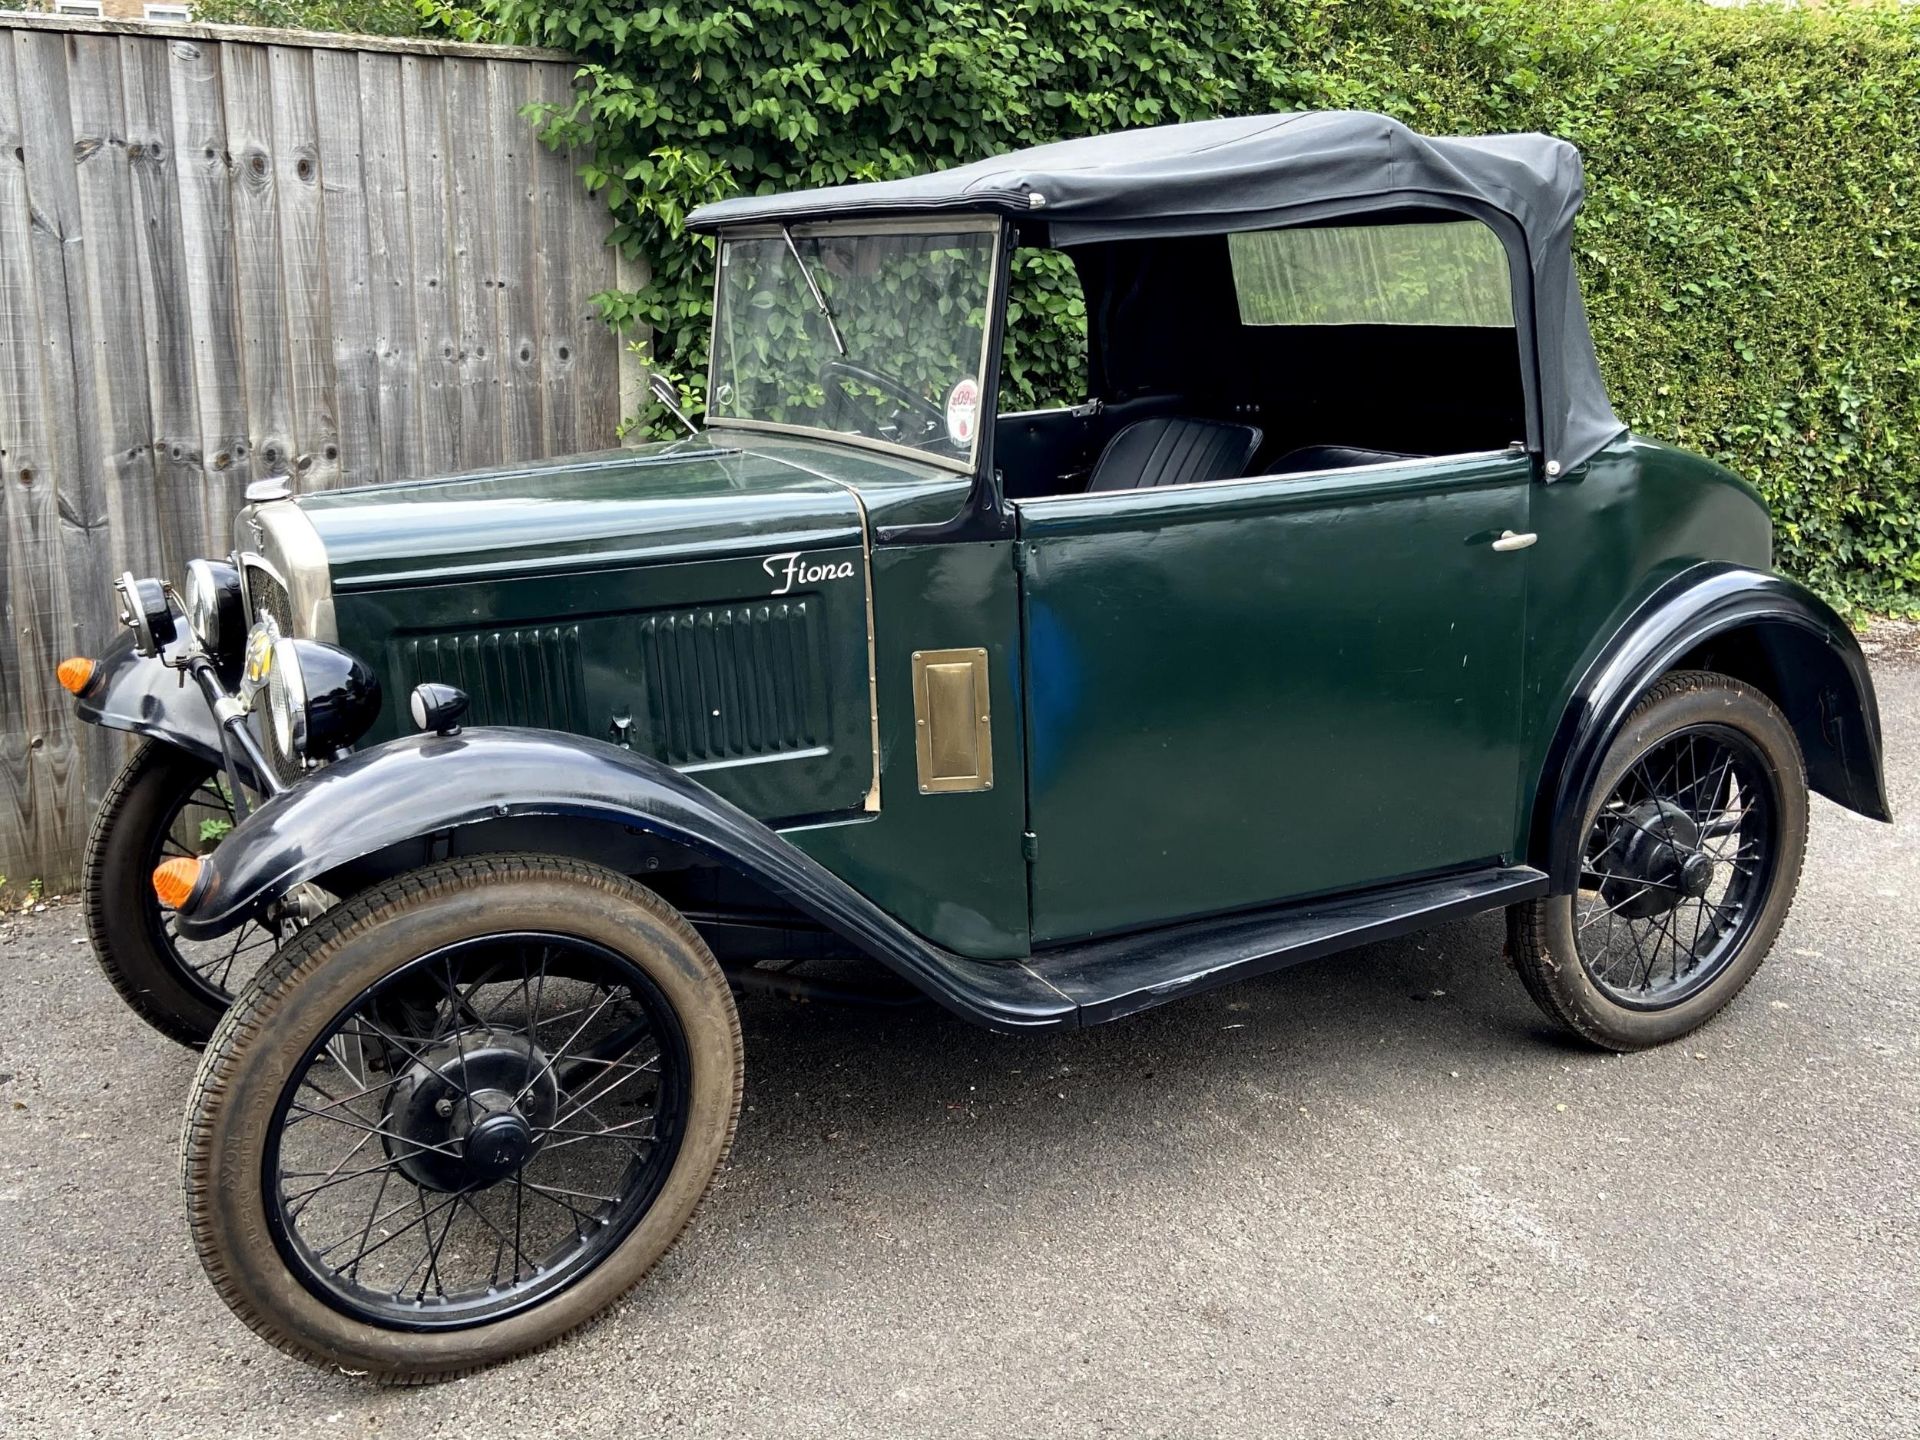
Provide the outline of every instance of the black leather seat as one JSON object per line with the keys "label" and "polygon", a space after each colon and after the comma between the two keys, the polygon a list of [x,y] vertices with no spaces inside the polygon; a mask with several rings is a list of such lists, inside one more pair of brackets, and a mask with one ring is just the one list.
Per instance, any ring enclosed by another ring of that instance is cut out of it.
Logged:
{"label": "black leather seat", "polygon": [[1088,483],[1088,492],[1107,492],[1197,483],[1241,477],[1261,441],[1263,433],[1254,426],[1185,417],[1160,417],[1133,422],[1115,433],[1102,451]]}
{"label": "black leather seat", "polygon": [[1278,475],[1339,469],[1425,457],[1406,452],[1397,452],[1342,445],[1310,445],[1287,452],[1268,467],[1265,474]]}

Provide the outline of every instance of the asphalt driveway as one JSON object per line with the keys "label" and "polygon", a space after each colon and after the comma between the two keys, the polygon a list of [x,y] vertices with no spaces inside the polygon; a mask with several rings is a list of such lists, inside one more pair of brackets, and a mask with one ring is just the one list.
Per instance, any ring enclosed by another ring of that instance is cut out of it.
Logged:
{"label": "asphalt driveway", "polygon": [[281,1358],[228,1316],[190,1255],[178,1186],[176,1132],[195,1057],[143,1029],[95,973],[70,904],[0,921],[0,1432],[9,1435],[1111,1435],[1920,1436],[1920,647],[1889,633],[1876,654],[1898,826],[1875,826],[1818,801],[1802,894],[1771,961],[1733,1009],[1688,1043],[1636,1058],[1603,1058],[1555,1039],[1502,963],[1498,920],[1479,920],[1201,997],[1099,1031],[1039,1038],[987,1036],[936,1014],[881,1014],[747,1002],[748,1105],[732,1160],[697,1225],[646,1285],[595,1329],[543,1355],[447,1386],[388,1393]]}

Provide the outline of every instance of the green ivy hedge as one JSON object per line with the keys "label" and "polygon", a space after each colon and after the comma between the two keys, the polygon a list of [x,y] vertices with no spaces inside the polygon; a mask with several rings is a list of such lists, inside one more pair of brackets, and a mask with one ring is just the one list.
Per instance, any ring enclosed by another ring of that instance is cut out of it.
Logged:
{"label": "green ivy hedge", "polygon": [[[1774,510],[1779,562],[1848,610],[1920,614],[1920,338],[1914,329],[1920,266],[1920,12],[1893,7],[1832,10],[1715,9],[1678,0],[1200,0],[1165,8],[1120,0],[764,0],[636,6],[573,0],[423,0],[434,24],[466,35],[570,48],[583,59],[583,87],[571,111],[541,116],[548,140],[590,148],[586,177],[615,210],[620,241],[652,264],[645,289],[602,297],[609,319],[648,325],[659,364],[682,377],[703,370],[711,300],[711,247],[680,232],[688,208],[729,193],[888,177],[1071,135],[1227,113],[1320,107],[1375,108],[1432,133],[1538,129],[1570,138],[1585,152],[1591,196],[1575,238],[1595,334],[1616,408],[1636,429],[1707,452],[1757,482]],[[1024,262],[1010,378],[1020,402],[1073,394],[1083,310],[1050,256]]]}

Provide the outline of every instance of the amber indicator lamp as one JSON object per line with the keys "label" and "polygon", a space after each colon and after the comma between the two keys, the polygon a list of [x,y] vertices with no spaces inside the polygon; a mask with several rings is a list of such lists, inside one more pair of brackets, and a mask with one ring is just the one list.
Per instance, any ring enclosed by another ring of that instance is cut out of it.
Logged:
{"label": "amber indicator lamp", "polygon": [[57,679],[64,689],[77,696],[84,692],[92,682],[97,670],[96,662],[89,658],[76,656],[62,660],[56,668]]}
{"label": "amber indicator lamp", "polygon": [[153,884],[155,892],[163,906],[170,910],[178,910],[190,896],[200,875],[202,863],[199,858],[181,856],[165,860],[153,871]]}

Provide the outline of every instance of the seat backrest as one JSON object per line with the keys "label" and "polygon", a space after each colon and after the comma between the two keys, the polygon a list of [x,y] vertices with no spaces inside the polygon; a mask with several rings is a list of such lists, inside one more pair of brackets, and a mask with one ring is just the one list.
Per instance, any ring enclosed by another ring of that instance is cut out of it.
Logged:
{"label": "seat backrest", "polygon": [[1321,444],[1302,447],[1288,452],[1268,466],[1266,474],[1277,475],[1339,469],[1404,460],[1424,458],[1415,454],[1353,446]]}
{"label": "seat backrest", "polygon": [[1115,491],[1188,484],[1240,477],[1259,446],[1263,434],[1256,426],[1184,417],[1157,417],[1131,423],[1114,434],[1102,451],[1088,483],[1088,492]]}

